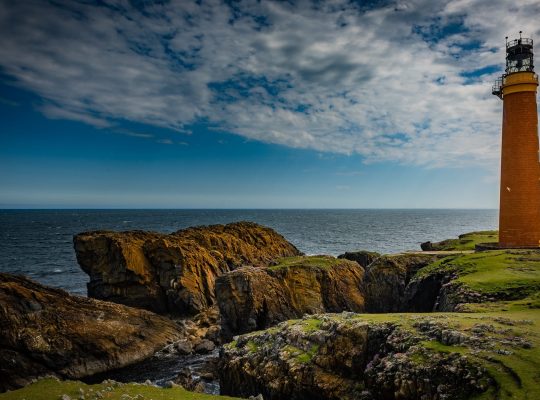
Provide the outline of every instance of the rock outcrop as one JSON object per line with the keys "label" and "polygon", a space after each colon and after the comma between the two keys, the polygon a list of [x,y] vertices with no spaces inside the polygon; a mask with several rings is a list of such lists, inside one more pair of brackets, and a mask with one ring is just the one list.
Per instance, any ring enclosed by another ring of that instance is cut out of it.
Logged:
{"label": "rock outcrop", "polygon": [[[439,343],[429,335],[437,335],[441,330],[432,330],[432,322],[417,318],[413,326],[391,321],[372,322],[349,312],[344,315],[329,314],[312,316],[300,321],[288,321],[266,331],[241,336],[223,348],[219,373],[222,394],[235,395],[246,397],[261,393],[265,400],[289,399],[296,400],[350,400],[354,399],[373,400],[399,399],[404,400],[416,400],[465,399],[486,391],[493,384],[485,369],[476,362],[458,353],[440,352],[423,345],[424,341]],[[461,333],[461,346],[467,342],[468,335]],[[445,338],[450,337],[447,329]]]}
{"label": "rock outcrop", "polygon": [[88,285],[88,296],[141,308],[160,313],[182,316],[199,313],[215,304],[214,286],[215,280],[219,275],[243,266],[266,267],[276,258],[300,255],[299,251],[280,235],[271,229],[252,223],[243,222],[232,224],[190,228],[167,234],[139,231],[121,232],[99,231],[82,233],[74,236],[74,246],[79,264],[90,277]]}
{"label": "rock outcrop", "polygon": [[123,366],[145,359],[168,344],[181,338],[183,334],[175,323],[165,318],[143,310],[83,297],[73,296],[59,289],[48,288],[23,277],[0,273],[0,392],[25,385],[34,378],[50,374],[65,378],[76,379]]}
{"label": "rock outcrop", "polygon": [[338,256],[339,259],[345,259],[357,262],[359,264],[364,268],[368,266],[380,257],[382,257],[380,253],[362,250],[360,251],[347,252]]}
{"label": "rock outcrop", "polygon": [[381,256],[371,263],[367,269],[364,281],[365,295],[365,311],[371,313],[381,313],[411,311],[433,311],[442,284],[440,280],[434,279],[433,282],[427,280],[417,284],[413,287],[409,285],[416,273],[420,270],[443,256],[418,254],[402,254],[398,255],[389,255]]}
{"label": "rock outcrop", "polygon": [[296,257],[282,260],[280,264],[266,268],[241,268],[220,276],[216,283],[216,293],[221,315],[222,336],[229,340],[233,335],[263,329],[285,320],[300,317],[304,314],[310,314],[324,312],[340,312],[345,310],[359,312],[364,311],[363,283],[364,269],[354,262],[329,256],[313,256],[309,257]]}
{"label": "rock outcrop", "polygon": [[457,239],[448,239],[438,242],[434,242],[428,241],[421,244],[421,249],[424,251],[459,251],[474,250],[477,245],[484,243],[494,243],[498,242],[498,231],[478,231],[474,232],[471,232],[459,235]]}

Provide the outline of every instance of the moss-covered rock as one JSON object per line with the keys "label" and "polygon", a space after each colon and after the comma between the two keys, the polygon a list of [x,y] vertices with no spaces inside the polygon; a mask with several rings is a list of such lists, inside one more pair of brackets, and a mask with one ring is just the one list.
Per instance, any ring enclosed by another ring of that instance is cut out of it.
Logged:
{"label": "moss-covered rock", "polygon": [[[351,313],[314,315],[304,320],[288,321],[268,330],[238,337],[234,345],[225,346],[222,353],[222,365],[220,369],[222,392],[246,397],[261,392],[265,399],[318,399],[322,400],[353,399],[401,399],[406,400],[429,399],[464,399],[496,389],[496,383],[490,376],[480,357],[476,359],[468,356],[464,347],[470,343],[472,352],[482,348],[473,340],[477,340],[487,348],[492,341],[468,331],[462,335],[473,338],[471,342],[461,341],[455,350],[442,342],[454,328],[452,320],[446,316],[428,317],[424,315],[391,315],[386,319],[384,315],[362,316]],[[429,329],[432,325],[440,327],[446,336],[441,336]],[[495,351],[485,350],[492,355]]]}

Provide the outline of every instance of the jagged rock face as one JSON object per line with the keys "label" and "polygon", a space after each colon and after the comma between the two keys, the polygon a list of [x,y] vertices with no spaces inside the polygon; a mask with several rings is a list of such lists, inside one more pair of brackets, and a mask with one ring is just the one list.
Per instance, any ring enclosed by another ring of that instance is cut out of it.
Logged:
{"label": "jagged rock face", "polygon": [[378,252],[364,251],[355,251],[353,252],[347,252],[338,256],[338,258],[343,259],[351,260],[356,262],[365,268],[372,263],[381,256]]}
{"label": "jagged rock face", "polygon": [[300,317],[305,314],[325,312],[340,312],[345,310],[359,312],[364,311],[363,282],[364,270],[356,263],[327,256],[325,257],[304,257],[288,265],[279,265],[267,268],[242,268],[220,276],[216,283],[216,293],[221,315],[222,335],[225,339],[230,339],[233,335],[263,329],[285,320]]}
{"label": "jagged rock face", "polygon": [[290,399],[295,400],[347,400],[351,399],[378,400],[419,400],[464,399],[487,390],[490,384],[489,378],[483,369],[459,354],[439,353],[423,347],[419,343],[427,338],[418,333],[389,322],[377,323],[363,321],[352,314],[340,316],[330,315],[316,315],[302,321],[280,323],[277,327],[266,331],[241,336],[222,350],[219,372],[222,394],[246,397],[261,393],[266,400]]}
{"label": "jagged rock face", "polygon": [[168,344],[179,339],[183,334],[175,323],[165,318],[146,311],[84,297],[72,296],[61,290],[48,288],[23,277],[0,273],[0,392],[23,386],[35,377],[51,374],[70,379],[76,379],[123,366],[145,359]]}
{"label": "jagged rock face", "polygon": [[366,312],[375,313],[381,313],[411,311],[433,311],[439,292],[442,283],[437,279],[416,282],[414,286],[409,285],[416,272],[443,256],[432,255],[403,254],[394,256],[387,255],[377,258],[367,269],[364,281],[365,291],[365,306]]}
{"label": "jagged rock face", "polygon": [[214,288],[216,276],[245,265],[260,267],[266,266],[276,258],[299,255],[301,253],[280,235],[271,229],[252,223],[243,222],[232,224],[190,228],[169,234],[137,231],[123,232],[97,231],[78,234],[74,238],[74,245],[78,261],[82,269],[89,274],[88,296],[168,314],[179,315],[196,314],[215,304]]}

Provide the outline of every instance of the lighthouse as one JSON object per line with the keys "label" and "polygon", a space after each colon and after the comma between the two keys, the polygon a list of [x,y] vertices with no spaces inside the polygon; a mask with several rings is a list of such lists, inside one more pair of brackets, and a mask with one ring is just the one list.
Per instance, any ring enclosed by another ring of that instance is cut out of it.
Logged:
{"label": "lighthouse", "polygon": [[522,37],[521,31],[519,39],[511,40],[506,39],[506,69],[502,77],[498,79],[493,88],[493,93],[503,100],[500,199],[499,228],[499,246],[504,248],[519,247],[540,247],[540,170],[537,103],[536,98],[539,77],[534,73],[533,52],[533,39]]}

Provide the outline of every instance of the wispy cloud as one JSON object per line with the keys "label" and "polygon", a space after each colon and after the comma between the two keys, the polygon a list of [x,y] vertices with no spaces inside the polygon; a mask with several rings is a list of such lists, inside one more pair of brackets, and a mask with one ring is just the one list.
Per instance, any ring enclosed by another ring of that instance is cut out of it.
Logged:
{"label": "wispy cloud", "polygon": [[185,131],[188,125],[203,121],[223,131],[229,131],[249,139],[324,152],[362,155],[367,162],[392,161],[433,167],[496,163],[501,105],[488,91],[504,59],[501,47],[504,37],[520,30],[537,37],[540,6],[537,0],[512,1],[508,0],[395,0],[369,8],[350,1],[317,2],[301,1],[295,3],[247,0],[229,5],[216,1],[191,3],[184,0],[150,3],[110,0],[96,4],[72,1],[6,0],[0,3],[0,66],[21,85],[46,99],[42,111],[47,117],[73,119],[101,127],[114,126],[119,119]]}
{"label": "wispy cloud", "polygon": [[156,141],[158,142],[156,143],[171,145],[175,143],[170,139],[160,139]]}
{"label": "wispy cloud", "polygon": [[154,134],[142,132],[133,131],[120,128],[116,128],[115,130],[114,128],[114,132],[119,134],[128,136],[141,138],[150,139],[154,138],[155,136]]}

